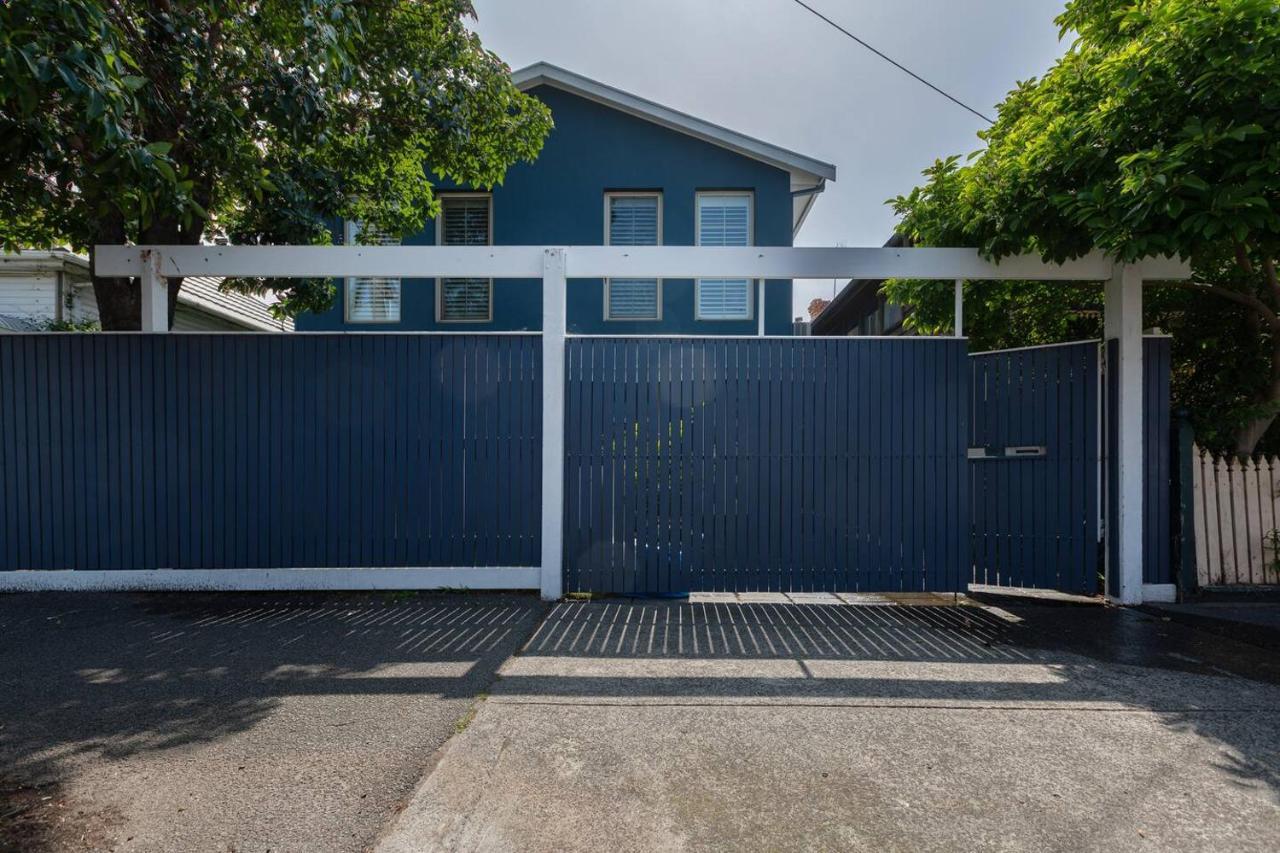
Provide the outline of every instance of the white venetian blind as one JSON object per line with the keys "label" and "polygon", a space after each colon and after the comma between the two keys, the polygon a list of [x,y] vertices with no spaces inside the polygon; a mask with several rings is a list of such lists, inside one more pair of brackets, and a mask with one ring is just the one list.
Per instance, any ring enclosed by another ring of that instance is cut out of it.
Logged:
{"label": "white venetian blind", "polygon": [[[608,244],[618,246],[659,246],[659,198],[655,195],[641,196],[609,196]],[[615,279],[608,281],[607,318],[613,320],[654,320],[659,318],[659,285],[657,279]]]}
{"label": "white venetian blind", "polygon": [[[442,198],[441,246],[486,246],[491,244],[490,223],[490,198],[486,196],[467,197],[461,196]],[[445,278],[440,280],[440,321],[488,321],[492,315],[492,280],[485,278]]]}
{"label": "white venetian blind", "polygon": [[[346,318],[349,323],[399,323],[401,318],[401,280],[397,278],[369,277],[347,278],[346,297]],[[366,245],[387,246],[401,245],[400,239],[373,228],[365,228],[361,223],[351,222],[349,226],[349,242]]]}
{"label": "white venetian blind", "polygon": [[[751,197],[743,194],[722,194],[704,193],[697,196],[698,227],[697,240],[698,246],[743,247],[751,245]],[[698,283],[698,316],[702,319],[749,319],[751,315],[750,306],[751,283],[749,279],[700,279]]]}

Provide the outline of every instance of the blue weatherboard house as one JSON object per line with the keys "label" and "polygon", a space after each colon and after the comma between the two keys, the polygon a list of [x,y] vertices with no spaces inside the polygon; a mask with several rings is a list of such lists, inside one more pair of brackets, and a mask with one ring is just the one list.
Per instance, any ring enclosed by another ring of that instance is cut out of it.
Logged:
{"label": "blue weatherboard house", "polygon": [[[826,181],[835,179],[836,167],[708,123],[543,62],[514,73],[517,85],[549,105],[556,124],[536,162],[512,166],[503,184],[489,193],[441,186],[442,215],[423,231],[403,241],[408,245],[627,245],[789,246]],[[605,334],[791,335],[792,288],[790,280],[704,279],[698,280],[572,280],[568,283],[568,331]],[[467,279],[411,280],[355,278],[339,281],[339,295],[329,312],[298,317],[297,330],[533,330],[541,325],[540,281]],[[349,221],[341,238],[349,242],[360,225]]]}

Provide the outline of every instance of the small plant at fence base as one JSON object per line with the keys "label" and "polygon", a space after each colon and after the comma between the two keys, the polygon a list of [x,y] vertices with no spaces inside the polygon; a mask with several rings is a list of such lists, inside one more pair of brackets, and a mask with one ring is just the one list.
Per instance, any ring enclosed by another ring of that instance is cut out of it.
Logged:
{"label": "small plant at fence base", "polygon": [[1280,529],[1273,529],[1264,536],[1264,550],[1270,551],[1270,558],[1265,564],[1264,580],[1273,580],[1280,581]]}

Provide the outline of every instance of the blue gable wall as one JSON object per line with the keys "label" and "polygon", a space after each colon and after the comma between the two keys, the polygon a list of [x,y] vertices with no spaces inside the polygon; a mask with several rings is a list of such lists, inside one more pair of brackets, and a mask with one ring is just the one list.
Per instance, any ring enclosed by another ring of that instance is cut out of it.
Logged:
{"label": "blue gable wall", "polygon": [[[791,246],[792,205],[788,172],[545,85],[530,91],[551,107],[556,125],[535,163],[512,166],[503,185],[493,190],[493,240],[496,245],[601,245],[604,231],[604,192],[610,190],[661,190],[664,245],[694,245],[695,192],[702,190],[753,190],[756,246]],[[387,325],[362,324],[344,325],[342,283],[331,311],[297,318],[298,330],[362,329],[463,331],[538,329],[541,325],[541,281],[499,280],[495,282],[492,323],[437,323],[435,319],[435,282],[430,279],[408,279],[402,286],[402,323]],[[652,334],[665,333],[755,335],[757,321],[695,321],[693,280],[664,280],[661,321],[604,321],[602,281],[577,279],[569,281],[568,326],[573,333]],[[788,279],[766,282],[766,334],[791,334],[792,288]],[[435,223],[405,241],[405,245],[432,245],[435,241]]]}

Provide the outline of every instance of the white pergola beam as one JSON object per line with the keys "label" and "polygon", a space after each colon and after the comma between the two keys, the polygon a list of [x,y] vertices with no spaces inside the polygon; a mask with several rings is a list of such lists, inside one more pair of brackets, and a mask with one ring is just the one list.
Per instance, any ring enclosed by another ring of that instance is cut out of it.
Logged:
{"label": "white pergola beam", "polygon": [[[573,246],[564,249],[566,278],[644,277],[675,278],[736,277],[765,279],[817,278],[1107,281],[1111,276],[1113,262],[1098,252],[1061,264],[1046,263],[1037,255],[1018,255],[994,262],[983,259],[975,249],[902,248],[686,247],[676,246],[644,247]],[[470,276],[537,279],[542,277],[544,246],[436,247],[159,246],[155,247],[101,246],[94,250],[98,275],[142,276],[144,250],[158,253],[161,276],[313,277],[348,276],[415,278]],[[1190,273],[1184,261],[1151,258],[1137,266],[1143,279],[1186,279]]]}

